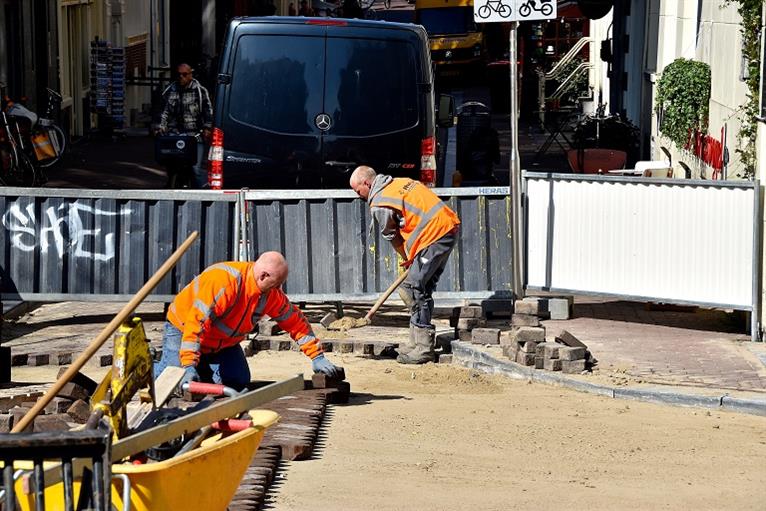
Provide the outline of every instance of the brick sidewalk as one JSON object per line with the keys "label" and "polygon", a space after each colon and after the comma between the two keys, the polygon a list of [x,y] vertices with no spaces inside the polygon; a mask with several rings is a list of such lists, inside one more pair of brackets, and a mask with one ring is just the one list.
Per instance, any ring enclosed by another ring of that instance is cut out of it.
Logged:
{"label": "brick sidewalk", "polygon": [[586,301],[575,302],[573,319],[566,321],[544,321],[549,336],[554,334],[563,327],[586,343],[599,361],[600,371],[621,373],[647,383],[658,383],[694,387],[702,387],[766,393],[766,346],[762,343],[752,343],[741,325],[737,324],[732,315],[723,311],[695,309],[653,310],[646,304],[617,301]]}

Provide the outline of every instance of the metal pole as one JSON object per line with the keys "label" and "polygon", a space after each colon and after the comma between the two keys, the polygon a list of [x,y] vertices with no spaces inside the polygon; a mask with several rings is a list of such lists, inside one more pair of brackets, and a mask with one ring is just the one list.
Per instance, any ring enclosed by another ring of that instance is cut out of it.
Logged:
{"label": "metal pole", "polygon": [[514,20],[511,24],[509,40],[510,50],[509,63],[510,67],[510,127],[511,139],[509,189],[511,195],[512,217],[511,235],[513,248],[512,261],[512,288],[515,300],[524,298],[523,280],[524,262],[522,234],[523,230],[520,159],[518,147],[518,73],[517,36],[518,22]]}

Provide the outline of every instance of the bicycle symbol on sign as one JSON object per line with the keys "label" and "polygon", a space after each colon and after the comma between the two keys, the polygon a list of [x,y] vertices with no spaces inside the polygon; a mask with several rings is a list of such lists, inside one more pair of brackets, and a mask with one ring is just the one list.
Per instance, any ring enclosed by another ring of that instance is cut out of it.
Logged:
{"label": "bicycle symbol on sign", "polygon": [[538,9],[536,0],[528,0],[519,7],[519,15],[523,17],[527,17],[531,15],[532,10],[540,12],[544,16],[548,16],[552,14],[553,8],[549,0],[540,0],[544,3]]}
{"label": "bicycle symbol on sign", "polygon": [[488,0],[486,4],[482,6],[478,9],[477,13],[480,18],[485,19],[489,18],[492,12],[498,13],[501,17],[506,18],[510,16],[512,11],[510,6],[503,3],[502,0]]}

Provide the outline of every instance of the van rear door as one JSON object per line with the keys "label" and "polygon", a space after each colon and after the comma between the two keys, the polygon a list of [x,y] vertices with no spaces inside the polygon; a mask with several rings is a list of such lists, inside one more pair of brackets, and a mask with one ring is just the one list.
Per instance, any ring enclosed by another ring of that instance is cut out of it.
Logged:
{"label": "van rear door", "polygon": [[[425,133],[425,125],[421,121],[421,92],[418,88],[421,61],[417,52],[419,40],[412,32],[403,30],[357,29],[353,27],[336,27],[328,31],[326,45],[326,64],[324,110],[331,124],[323,130],[323,160],[325,169],[322,175],[322,186],[348,187],[349,171],[359,164],[367,164],[379,171],[396,176],[419,177],[421,143]],[[382,35],[375,39],[376,31]]]}
{"label": "van rear door", "polygon": [[277,186],[283,187],[290,183],[298,186],[306,168],[318,169],[322,164],[321,151],[321,132],[315,122],[316,115],[323,110],[325,54],[325,27],[291,24],[285,25],[264,23],[249,25],[258,31],[242,30],[242,35],[236,36],[236,50],[230,61],[231,79],[222,121],[225,140],[224,169],[224,184],[226,188],[248,187],[267,188]]}

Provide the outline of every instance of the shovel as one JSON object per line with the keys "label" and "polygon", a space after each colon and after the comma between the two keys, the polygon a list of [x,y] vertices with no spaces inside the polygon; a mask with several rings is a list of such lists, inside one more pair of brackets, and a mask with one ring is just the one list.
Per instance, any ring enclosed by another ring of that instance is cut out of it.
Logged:
{"label": "shovel", "polygon": [[366,326],[370,324],[373,316],[388,298],[399,286],[405,280],[409,271],[408,267],[404,272],[402,272],[386,291],[384,291],[372,307],[363,318],[356,318],[345,317],[334,321],[326,328],[329,330],[347,330],[353,328]]}

